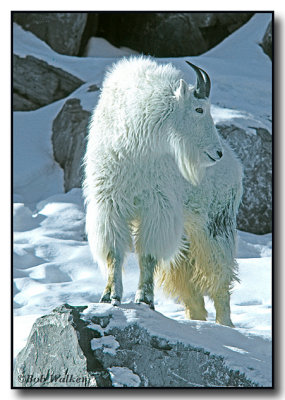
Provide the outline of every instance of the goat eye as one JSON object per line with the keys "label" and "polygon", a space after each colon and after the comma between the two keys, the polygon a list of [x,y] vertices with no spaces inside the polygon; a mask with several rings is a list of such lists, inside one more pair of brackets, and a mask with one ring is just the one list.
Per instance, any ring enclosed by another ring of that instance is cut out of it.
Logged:
{"label": "goat eye", "polygon": [[203,109],[199,107],[200,108],[196,108],[195,111],[199,113],[203,113]]}

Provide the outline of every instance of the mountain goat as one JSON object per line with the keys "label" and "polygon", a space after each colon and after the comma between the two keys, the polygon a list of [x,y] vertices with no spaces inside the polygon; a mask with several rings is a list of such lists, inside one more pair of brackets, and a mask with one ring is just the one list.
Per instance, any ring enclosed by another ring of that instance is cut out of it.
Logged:
{"label": "mountain goat", "polygon": [[135,301],[146,303],[154,309],[153,287],[155,277],[166,293],[175,297],[185,306],[186,316],[192,319],[206,320],[207,315],[203,296],[207,295],[214,301],[217,323],[232,326],[230,315],[230,290],[237,277],[237,265],[235,260],[236,242],[236,216],[242,193],[242,167],[231,150],[218,135],[210,113],[210,79],[206,72],[187,61],[196,74],[197,81],[194,87],[188,85],[183,78],[182,73],[170,64],[160,65],[150,58],[136,57],[119,61],[108,73],[104,81],[99,101],[91,119],[85,161],[84,193],[86,205],[86,229],[92,255],[102,269],[108,272],[107,284],[100,301],[118,305],[122,297],[122,267],[126,253],[134,246],[139,259],[140,275]]}

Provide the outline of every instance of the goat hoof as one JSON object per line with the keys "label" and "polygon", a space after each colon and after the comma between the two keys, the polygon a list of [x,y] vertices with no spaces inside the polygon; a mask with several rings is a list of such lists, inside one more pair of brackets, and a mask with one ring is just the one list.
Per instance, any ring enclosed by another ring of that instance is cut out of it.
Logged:
{"label": "goat hoof", "polygon": [[100,300],[100,303],[111,303],[111,300],[110,293],[106,293],[104,294],[103,294]]}
{"label": "goat hoof", "polygon": [[235,328],[235,327],[231,320],[222,321],[216,320],[216,323],[221,325],[233,328]]}
{"label": "goat hoof", "polygon": [[119,306],[121,302],[119,298],[112,298],[111,300],[111,304],[114,306]]}
{"label": "goat hoof", "polygon": [[154,303],[152,301],[148,301],[144,299],[145,300],[136,300],[135,303],[141,305],[139,304],[144,304],[148,306],[149,308],[153,310],[155,309],[154,307]]}

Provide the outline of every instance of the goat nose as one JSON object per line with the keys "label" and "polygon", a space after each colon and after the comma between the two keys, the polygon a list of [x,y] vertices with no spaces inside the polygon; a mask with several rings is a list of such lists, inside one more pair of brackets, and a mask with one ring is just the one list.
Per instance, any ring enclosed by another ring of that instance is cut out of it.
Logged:
{"label": "goat nose", "polygon": [[217,151],[217,153],[220,159],[221,157],[222,159],[223,154],[222,151]]}

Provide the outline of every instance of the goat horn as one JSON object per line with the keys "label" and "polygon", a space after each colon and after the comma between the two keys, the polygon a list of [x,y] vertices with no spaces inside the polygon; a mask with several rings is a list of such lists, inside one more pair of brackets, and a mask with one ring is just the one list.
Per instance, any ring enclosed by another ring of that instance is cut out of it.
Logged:
{"label": "goat horn", "polygon": [[196,86],[197,88],[194,93],[195,97],[200,98],[208,98],[210,93],[211,83],[210,79],[208,75],[204,70],[200,68],[188,61],[185,62],[192,67],[195,71],[197,76],[197,82]]}

